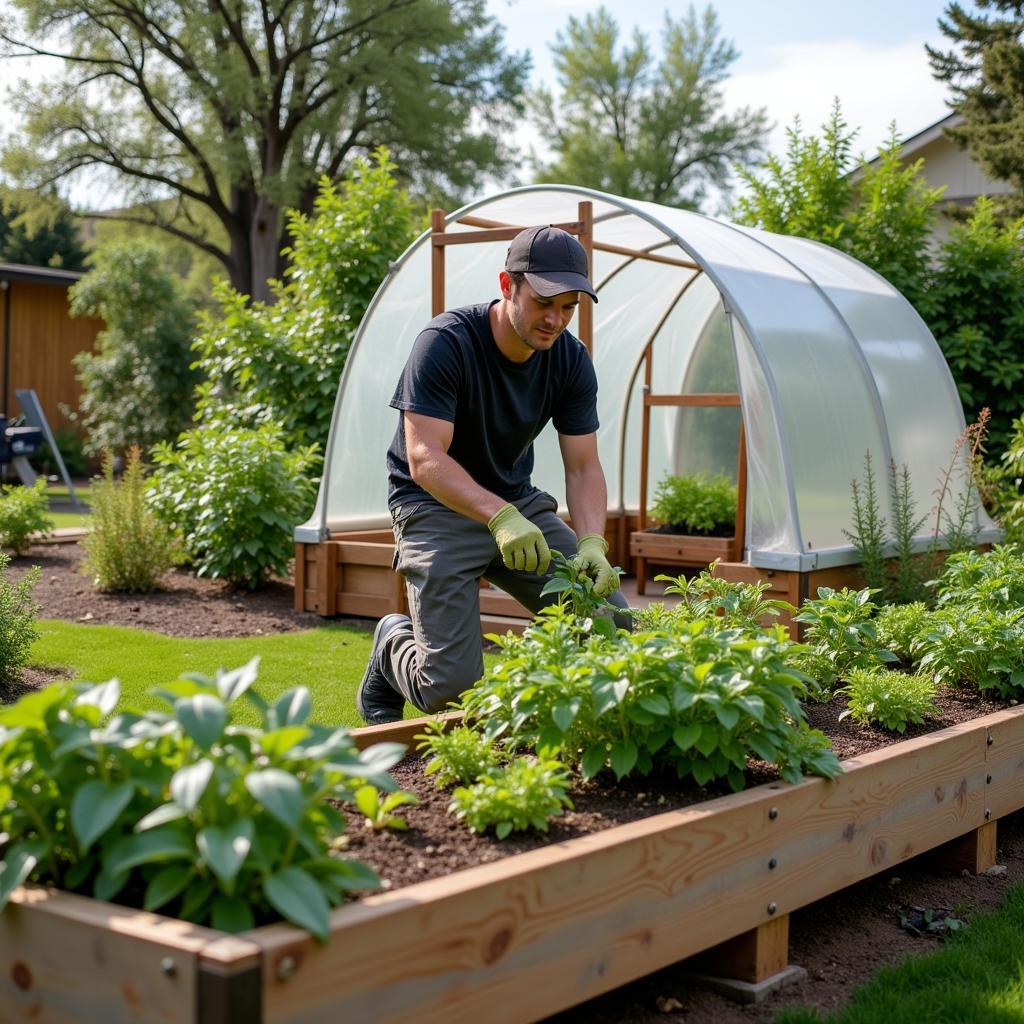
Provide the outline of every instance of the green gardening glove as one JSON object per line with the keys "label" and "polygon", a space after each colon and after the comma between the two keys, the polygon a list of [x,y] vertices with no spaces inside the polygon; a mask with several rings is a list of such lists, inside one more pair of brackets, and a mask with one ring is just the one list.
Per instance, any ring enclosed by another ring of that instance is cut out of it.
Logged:
{"label": "green gardening glove", "polygon": [[577,553],[573,560],[578,569],[582,571],[593,580],[595,593],[600,597],[606,597],[619,587],[619,578],[606,557],[608,545],[603,536],[597,533],[589,533],[579,538],[577,544]]}
{"label": "green gardening glove", "polygon": [[532,572],[542,575],[547,571],[550,561],[550,551],[542,531],[518,511],[514,505],[506,504],[488,521],[487,525],[497,544],[505,566],[510,569]]}

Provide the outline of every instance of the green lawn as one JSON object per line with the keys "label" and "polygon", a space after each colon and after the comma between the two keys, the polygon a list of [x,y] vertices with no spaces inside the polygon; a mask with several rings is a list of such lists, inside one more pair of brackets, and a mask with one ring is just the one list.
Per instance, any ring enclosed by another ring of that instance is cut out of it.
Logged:
{"label": "green lawn", "polygon": [[[258,654],[261,659],[257,690],[270,698],[298,684],[309,686],[314,700],[314,720],[325,724],[362,725],[353,700],[369,654],[371,633],[340,625],[327,625],[307,631],[238,639],[181,639],[132,628],[69,623],[57,620],[39,620],[40,637],[31,651],[32,664],[69,668],[77,679],[98,683],[116,676],[122,685],[122,706],[143,710],[162,706],[148,692],[153,686],[172,681],[185,671],[213,675],[218,668],[236,668]],[[238,710],[256,724],[255,712],[247,706]]]}
{"label": "green lawn", "polygon": [[81,527],[87,527],[91,525],[91,516],[89,510],[89,504],[90,498],[88,485],[84,484],[75,487],[75,494],[80,503],[85,507],[83,511],[76,511],[72,510],[68,488],[63,484],[48,484],[47,491],[51,507],[49,517],[54,528]]}
{"label": "green lawn", "polygon": [[1024,886],[1016,886],[1010,892],[1005,906],[992,915],[976,915],[965,930],[954,935],[940,951],[925,957],[906,958],[901,964],[881,970],[874,980],[857,990],[847,1009],[827,1016],[805,1010],[786,1010],[774,1018],[773,1024],[944,1024],[1022,1024],[1024,1014]]}

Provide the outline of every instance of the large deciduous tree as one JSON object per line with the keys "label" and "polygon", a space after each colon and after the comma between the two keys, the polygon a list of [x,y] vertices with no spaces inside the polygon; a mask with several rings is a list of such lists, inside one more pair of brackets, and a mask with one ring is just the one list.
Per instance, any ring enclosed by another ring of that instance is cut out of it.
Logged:
{"label": "large deciduous tree", "polygon": [[63,77],[12,97],[24,118],[22,132],[8,143],[4,164],[16,183],[30,191],[86,173],[108,171],[126,199],[125,209],[104,215],[155,225],[198,246],[222,262],[235,289],[258,298],[270,298],[267,280],[281,273],[280,252],[287,237],[283,209],[311,211],[320,177],[335,178],[354,157],[386,144],[410,184],[425,192],[450,198],[507,165],[500,134],[516,115],[529,66],[528,58],[504,52],[502,29],[484,13],[484,0],[212,0],[198,5],[181,0],[11,0],[19,16],[0,25],[6,55],[55,55],[63,59]]}
{"label": "large deciduous tree", "polygon": [[764,110],[746,108],[726,113],[721,85],[738,53],[730,42],[720,39],[716,17],[710,6],[699,16],[692,7],[676,22],[666,13],[660,60],[656,61],[646,37],[637,29],[630,43],[620,47],[617,23],[604,7],[580,19],[572,17],[551,47],[561,92],[557,102],[549,90],[538,90],[533,103],[536,124],[557,154],[552,162],[539,165],[538,180],[574,182],[625,196],[696,209],[713,190],[726,191],[734,164],[746,164],[760,157],[767,125]]}
{"label": "large deciduous tree", "polygon": [[1001,203],[1013,214],[1024,214],[1024,41],[1024,3],[1005,0],[977,0],[972,12],[956,2],[949,3],[939,24],[941,31],[955,46],[949,52],[926,46],[934,76],[949,85],[951,92],[950,106],[963,117],[963,123],[947,130],[950,137],[968,150],[991,177],[1011,182],[1016,194]]}

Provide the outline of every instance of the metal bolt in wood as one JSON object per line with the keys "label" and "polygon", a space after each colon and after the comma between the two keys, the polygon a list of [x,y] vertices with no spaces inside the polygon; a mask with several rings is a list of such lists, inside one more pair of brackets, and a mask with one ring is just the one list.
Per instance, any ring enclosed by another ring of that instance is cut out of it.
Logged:
{"label": "metal bolt in wood", "polygon": [[175,961],[170,957],[163,957],[160,962],[160,969],[162,974],[168,977],[174,977],[177,973],[177,967]]}
{"label": "metal bolt in wood", "polygon": [[768,866],[769,870],[774,870],[777,866],[777,860],[774,856],[768,861]]}
{"label": "metal bolt in wood", "polygon": [[777,903],[773,901],[768,903],[767,908],[767,913],[770,915],[774,915],[777,910]]}
{"label": "metal bolt in wood", "polygon": [[276,976],[279,981],[287,981],[294,975],[296,968],[296,962],[293,956],[285,956],[279,962],[276,969]]}
{"label": "metal bolt in wood", "polygon": [[777,807],[771,807],[768,812],[768,816],[771,821],[777,819],[779,815],[779,811]]}

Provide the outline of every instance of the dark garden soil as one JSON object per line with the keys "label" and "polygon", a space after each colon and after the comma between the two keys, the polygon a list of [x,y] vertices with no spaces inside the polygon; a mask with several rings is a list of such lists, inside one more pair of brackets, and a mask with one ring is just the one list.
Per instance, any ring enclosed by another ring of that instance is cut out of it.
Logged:
{"label": "dark garden soil", "polygon": [[[784,1004],[803,1003],[829,1010],[845,1003],[853,986],[867,980],[881,965],[936,948],[941,939],[931,935],[915,936],[901,928],[900,917],[925,907],[963,919],[1000,905],[1008,885],[1024,880],[1024,813],[999,821],[999,870],[977,877],[949,874],[923,856],[791,915],[791,962],[806,967],[808,978],[755,1007],[742,1007],[699,987],[687,978],[685,965],[676,965],[550,1019],[549,1024],[649,1024],[684,1021],[688,1024],[736,1024],[769,1021]],[[572,792],[575,808],[553,823],[547,836],[498,840],[473,835],[446,813],[450,795],[434,788],[410,757],[393,771],[400,785],[419,794],[421,805],[402,809],[409,831],[376,833],[352,824],[348,851],[374,866],[388,887],[397,887],[690,804],[729,792],[727,788],[681,785],[674,779],[627,780],[618,784],[602,776]],[[182,637],[253,636],[311,628],[325,621],[313,614],[294,612],[291,580],[279,580],[252,594],[176,571],[168,575],[165,591],[147,595],[101,595],[78,570],[83,553],[76,544],[37,546],[11,564],[9,578],[17,580],[33,565],[41,565],[41,578],[34,595],[43,617],[98,624],[134,626]],[[947,690],[940,698],[941,715],[908,729],[904,737],[838,720],[843,702],[808,707],[811,724],[828,732],[841,759],[1004,708],[1007,704]],[[0,693],[0,702],[59,677],[61,672],[40,667],[24,670],[20,682]],[[748,775],[751,786],[774,778],[772,767],[753,762]],[[345,619],[346,624],[369,627],[369,620]]]}
{"label": "dark garden soil", "polygon": [[700,537],[729,538],[735,535],[735,527],[731,525],[718,525],[709,530],[700,530],[678,525],[666,524],[645,527],[645,532],[658,534],[677,535]]}

